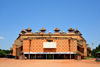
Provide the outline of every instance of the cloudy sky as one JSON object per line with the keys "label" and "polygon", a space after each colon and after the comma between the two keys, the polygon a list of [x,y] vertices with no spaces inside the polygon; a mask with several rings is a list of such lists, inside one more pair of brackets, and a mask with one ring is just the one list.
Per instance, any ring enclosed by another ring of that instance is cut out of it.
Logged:
{"label": "cloudy sky", "polygon": [[[98,46],[100,43],[100,0],[0,0],[0,49],[8,49],[13,46],[12,45],[18,36],[23,27],[25,29],[29,27],[35,32],[43,27],[48,30],[46,32],[47,34],[50,30],[53,34],[54,33],[53,28],[54,30],[57,26],[60,29],[65,31],[66,32],[71,26],[74,29],[78,28],[79,31],[81,31],[82,35],[85,39],[89,45],[90,47],[94,47]],[[94,45],[92,46],[92,43],[94,43]]]}

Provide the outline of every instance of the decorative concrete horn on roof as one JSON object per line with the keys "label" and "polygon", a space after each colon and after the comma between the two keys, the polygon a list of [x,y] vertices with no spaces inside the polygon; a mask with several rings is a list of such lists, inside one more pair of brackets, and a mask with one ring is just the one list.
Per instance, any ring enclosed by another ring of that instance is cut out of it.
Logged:
{"label": "decorative concrete horn on roof", "polygon": [[76,27],[76,30],[74,31],[77,35],[79,32],[77,28]]}
{"label": "decorative concrete horn on roof", "polygon": [[70,32],[74,31],[74,28],[73,30],[71,26],[70,29],[67,30]]}
{"label": "decorative concrete horn on roof", "polygon": [[32,33],[33,34],[34,34],[33,30]]}
{"label": "decorative concrete horn on roof", "polygon": [[45,32],[46,30],[46,28],[45,30],[43,26],[42,29],[40,29],[41,32]]}
{"label": "decorative concrete horn on roof", "polygon": [[48,34],[52,34],[50,30]]}
{"label": "decorative concrete horn on roof", "polygon": [[38,31],[36,31],[35,34],[40,34],[40,32]]}
{"label": "decorative concrete horn on roof", "polygon": [[61,34],[65,34],[66,33],[62,30]]}
{"label": "decorative concrete horn on roof", "polygon": [[22,29],[21,33],[26,33],[26,32],[23,27],[23,31]]}
{"label": "decorative concrete horn on roof", "polygon": [[60,30],[57,26],[54,30],[55,32],[59,32]]}
{"label": "decorative concrete horn on roof", "polygon": [[31,30],[29,26],[28,29],[26,29],[27,32],[31,32],[32,30],[32,28]]}

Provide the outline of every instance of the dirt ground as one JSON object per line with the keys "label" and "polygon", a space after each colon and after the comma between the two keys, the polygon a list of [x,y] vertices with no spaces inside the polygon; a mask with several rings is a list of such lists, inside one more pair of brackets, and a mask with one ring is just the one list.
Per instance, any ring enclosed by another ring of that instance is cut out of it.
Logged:
{"label": "dirt ground", "polygon": [[37,59],[27,60],[20,60],[12,59],[0,58],[0,67],[100,67],[100,62],[95,62],[95,59],[87,60],[73,60],[75,59],[71,60],[65,59],[59,59],[61,60],[57,59],[55,60],[51,59],[53,60],[49,60],[43,59],[45,60],[41,59]]}

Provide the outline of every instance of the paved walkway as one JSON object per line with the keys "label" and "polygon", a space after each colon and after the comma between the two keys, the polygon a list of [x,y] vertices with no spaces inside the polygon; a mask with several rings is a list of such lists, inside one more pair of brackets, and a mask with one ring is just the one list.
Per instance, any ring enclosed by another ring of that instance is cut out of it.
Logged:
{"label": "paved walkway", "polygon": [[35,60],[18,60],[12,59],[0,58],[0,67],[100,67],[100,62],[95,62],[94,60],[96,59],[88,60],[65,60],[67,59],[59,60],[40,60],[42,59],[38,60],[39,59]]}

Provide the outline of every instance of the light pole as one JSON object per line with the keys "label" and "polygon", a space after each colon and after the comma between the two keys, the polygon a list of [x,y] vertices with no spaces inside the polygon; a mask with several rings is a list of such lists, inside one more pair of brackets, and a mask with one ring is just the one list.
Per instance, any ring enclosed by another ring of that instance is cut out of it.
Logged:
{"label": "light pole", "polygon": [[92,43],[92,49],[93,51],[93,47],[94,43]]}

